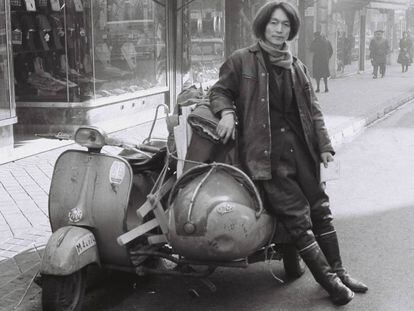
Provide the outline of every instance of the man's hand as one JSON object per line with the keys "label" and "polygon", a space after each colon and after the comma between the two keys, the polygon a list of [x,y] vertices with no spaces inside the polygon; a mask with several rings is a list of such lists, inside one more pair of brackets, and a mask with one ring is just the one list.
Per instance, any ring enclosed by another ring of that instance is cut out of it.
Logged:
{"label": "man's hand", "polygon": [[217,130],[217,134],[221,137],[223,144],[226,144],[230,138],[235,139],[235,116],[234,112],[230,111],[223,111],[222,114],[221,120],[219,122],[216,129]]}
{"label": "man's hand", "polygon": [[328,166],[328,162],[333,162],[334,160],[334,159],[333,155],[329,152],[324,152],[322,153],[321,154],[321,159],[323,163],[325,168],[329,167]]}

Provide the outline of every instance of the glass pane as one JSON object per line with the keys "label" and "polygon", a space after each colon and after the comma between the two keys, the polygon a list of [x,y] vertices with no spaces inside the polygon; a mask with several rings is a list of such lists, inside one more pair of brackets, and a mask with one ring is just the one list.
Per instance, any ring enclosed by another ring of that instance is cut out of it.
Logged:
{"label": "glass pane", "polygon": [[7,47],[6,26],[6,22],[5,4],[4,0],[0,0],[0,120],[12,117],[11,116],[11,111],[9,91],[9,79],[8,58]]}
{"label": "glass pane", "polygon": [[246,47],[256,42],[256,40],[252,32],[252,25],[253,19],[258,9],[267,1],[263,0],[235,0],[229,2],[227,9],[231,12],[227,12],[226,18],[229,19],[228,22],[229,26],[227,30],[227,35],[226,37],[228,41],[227,44],[228,49],[227,52],[229,55],[236,50],[241,48]]}
{"label": "glass pane", "polygon": [[196,83],[201,83],[206,85],[214,81],[218,78],[218,70],[224,59],[224,1],[216,0],[198,0],[192,2],[183,8],[183,58],[182,63],[183,85],[190,85]]}
{"label": "glass pane", "polygon": [[65,24],[65,6],[61,7],[58,0],[40,0],[36,1],[32,0],[11,0],[11,18],[15,81],[15,92],[17,101],[67,101],[67,80],[66,68],[62,65],[61,61],[66,52],[65,47],[66,34],[64,26]]}
{"label": "glass pane", "polygon": [[[83,1],[79,0],[65,0],[65,15],[63,21],[65,25],[65,45],[66,53],[59,55],[58,65],[63,78],[68,81],[67,94],[70,102],[76,102],[85,101],[93,98],[93,88],[94,84],[91,51],[92,28],[91,21],[91,4],[90,0]],[[62,26],[56,25],[59,29]]]}
{"label": "glass pane", "polygon": [[166,27],[166,0],[93,0],[94,50],[95,80],[96,97],[105,97],[113,95],[132,94],[138,91],[158,87],[165,87],[167,83]]}

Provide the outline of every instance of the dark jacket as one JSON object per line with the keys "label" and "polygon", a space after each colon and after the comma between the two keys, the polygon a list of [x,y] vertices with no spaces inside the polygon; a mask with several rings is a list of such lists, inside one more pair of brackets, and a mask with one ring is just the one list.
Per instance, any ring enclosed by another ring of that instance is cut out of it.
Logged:
{"label": "dark jacket", "polygon": [[373,61],[373,64],[376,65],[386,64],[386,57],[390,52],[390,48],[387,39],[377,40],[375,38],[371,40],[369,48],[370,52],[370,57]]}
{"label": "dark jacket", "polygon": [[399,44],[400,49],[398,57],[397,62],[404,65],[410,65],[412,62],[412,42],[410,38],[401,38]]}
{"label": "dark jacket", "polygon": [[[213,113],[217,114],[224,109],[236,109],[239,124],[238,129],[241,164],[247,169],[247,173],[255,180],[266,180],[271,179],[271,134],[269,104],[269,75],[266,68],[262,52],[258,44],[252,46],[236,51],[229,58],[221,67],[219,81],[211,87],[209,95]],[[304,136],[308,148],[316,165],[319,165],[321,152],[329,152],[334,153],[325,125],[322,113],[305,66],[295,57],[292,68],[292,82]]]}
{"label": "dark jacket", "polygon": [[331,44],[328,40],[320,36],[315,38],[312,42],[310,46],[310,50],[313,54],[312,62],[312,66],[313,77],[317,79],[330,77],[329,65],[329,61],[333,54],[333,50]]}

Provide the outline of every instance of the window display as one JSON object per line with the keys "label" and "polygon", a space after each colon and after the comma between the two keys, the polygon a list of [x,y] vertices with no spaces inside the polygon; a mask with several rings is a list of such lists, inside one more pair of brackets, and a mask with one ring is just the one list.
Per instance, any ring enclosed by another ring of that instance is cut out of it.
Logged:
{"label": "window display", "polygon": [[16,101],[33,101],[80,102],[103,97],[125,95],[133,97],[138,91],[166,85],[167,70],[166,65],[166,14],[165,1],[136,0],[11,0],[12,37],[15,71]]}
{"label": "window display", "polygon": [[219,69],[224,60],[224,1],[216,0],[209,0],[205,1],[197,0],[191,2],[183,7],[182,13],[183,29],[183,57],[182,61],[183,85],[190,85],[196,83],[207,85],[217,79]]}
{"label": "window display", "polygon": [[157,87],[167,87],[166,23],[166,1],[136,0],[123,1],[117,0],[100,0],[94,7],[93,18],[94,22],[95,68],[95,76],[101,83],[95,83],[97,97],[105,97],[115,93],[119,95]]}

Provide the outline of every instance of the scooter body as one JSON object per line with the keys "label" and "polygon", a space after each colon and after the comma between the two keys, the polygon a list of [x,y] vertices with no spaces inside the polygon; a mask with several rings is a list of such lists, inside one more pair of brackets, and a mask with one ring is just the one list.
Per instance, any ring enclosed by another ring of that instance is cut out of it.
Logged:
{"label": "scooter body", "polygon": [[[54,233],[62,227],[73,226],[84,228],[90,231],[96,240],[93,247],[97,247],[101,264],[107,263],[126,266],[130,264],[125,247],[119,246],[114,238],[126,232],[128,228],[127,221],[129,196],[132,188],[133,174],[131,166],[125,159],[113,155],[77,150],[70,150],[63,153],[56,162],[49,195],[49,214],[51,226]],[[137,225],[138,218],[135,213],[130,213],[130,226]],[[73,248],[77,248],[77,242],[73,240]],[[79,256],[85,255],[82,251]],[[136,219],[131,219],[134,214]],[[145,195],[141,199],[145,201]],[[46,262],[41,266],[47,266]]]}

